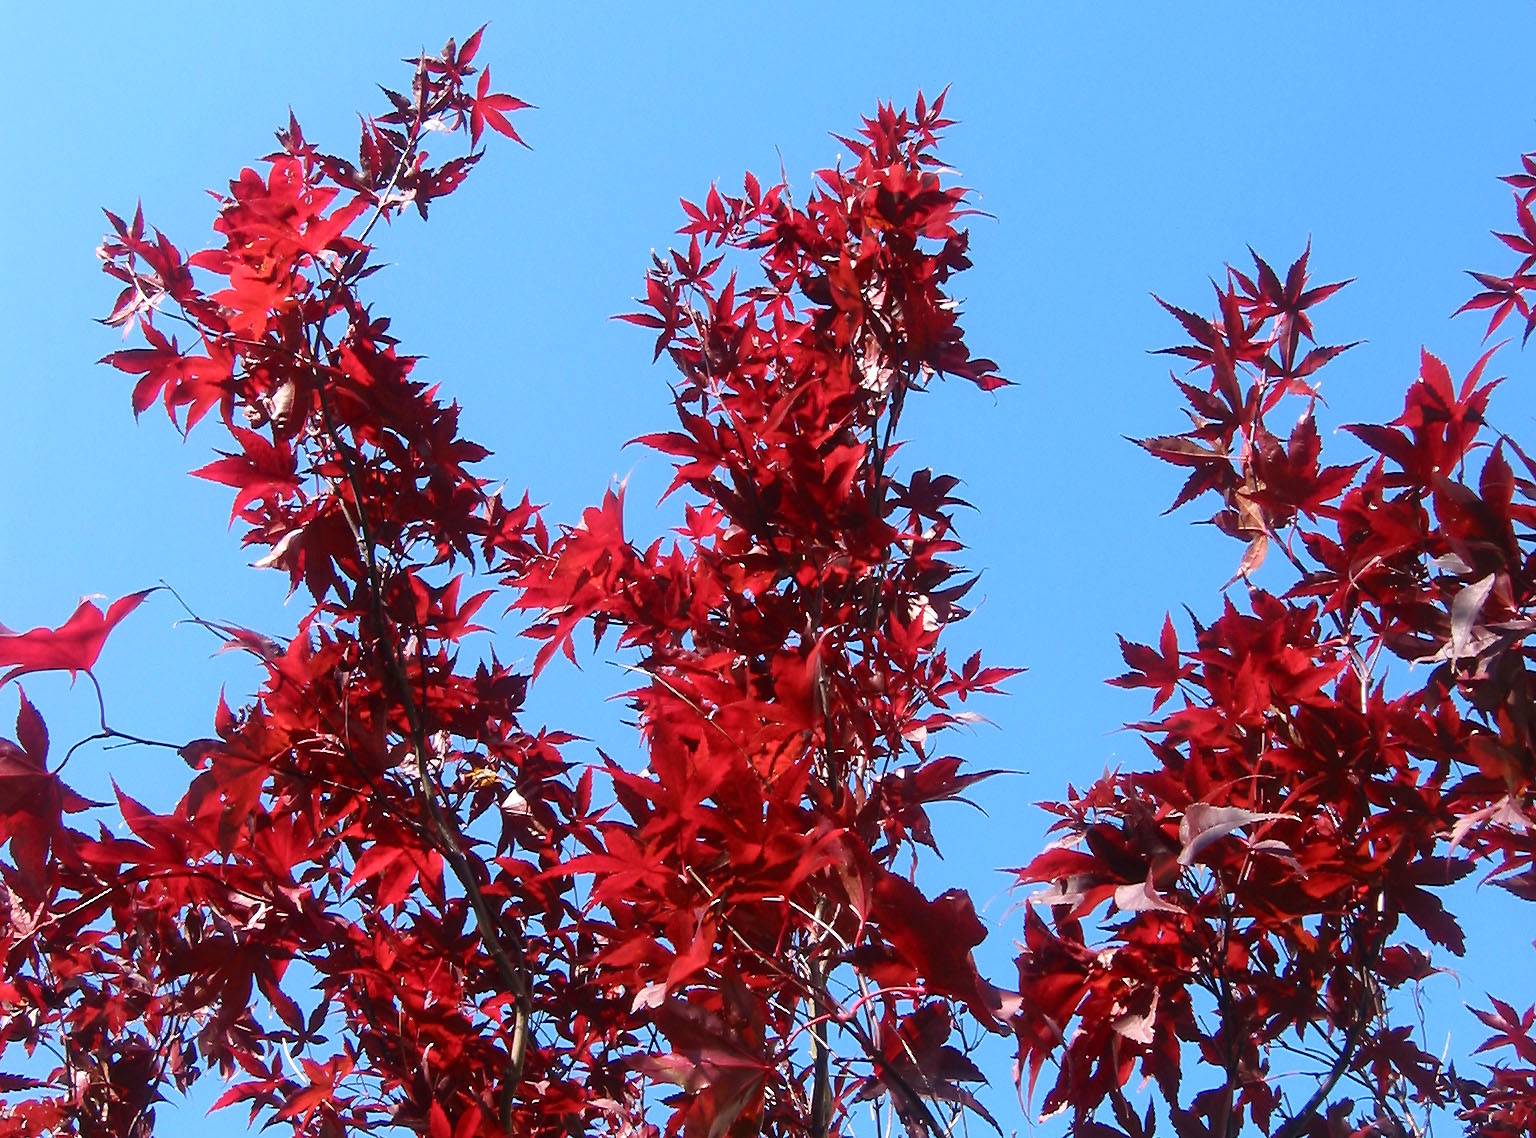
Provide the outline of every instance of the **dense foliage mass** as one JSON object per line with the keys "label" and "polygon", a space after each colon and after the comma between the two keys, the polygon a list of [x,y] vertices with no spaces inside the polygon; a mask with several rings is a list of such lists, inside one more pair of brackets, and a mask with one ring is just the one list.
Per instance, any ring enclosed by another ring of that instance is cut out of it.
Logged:
{"label": "dense foliage mass", "polygon": [[[244,706],[218,705],[208,738],[157,743],[102,721],[90,739],[173,749],[191,770],[185,795],[170,812],[88,801],[64,783],[40,712],[21,694],[15,741],[0,741],[0,1045],[0,1134],[148,1135],[157,1101],[212,1072],[229,1085],[218,1104],[313,1137],[395,1129],[431,1136],[849,1134],[855,1113],[932,1138],[985,1111],[970,1043],[981,1031],[1016,1040],[1021,1092],[1092,1137],[1396,1134],[1455,1116],[1480,1135],[1536,1131],[1536,1013],[1488,1002],[1490,1068],[1429,1053],[1400,995],[1465,946],[1439,891],[1473,873],[1536,900],[1529,633],[1536,628],[1536,463],[1488,422],[1487,356],[1462,380],[1428,354],[1396,420],[1350,427],[1370,457],[1325,466],[1315,419],[1317,373],[1344,349],[1314,344],[1312,311],[1342,285],[1311,283],[1305,254],[1282,276],[1263,260],[1226,274],[1211,320],[1176,307],[1189,430],[1141,445],[1190,474],[1174,505],[1213,500],[1215,525],[1245,546],[1234,580],[1289,564],[1284,593],[1254,587],[1184,635],[1167,620],[1155,647],[1125,641],[1122,685],[1154,692],[1147,769],[1113,773],[1050,804],[1057,841],[1016,872],[1029,893],[1015,979],[990,983],[971,955],[986,933],[965,892],[929,896],[911,876],[916,847],[934,845],[928,811],[983,781],[944,742],[1013,671],[949,657],[941,643],[971,584],[956,564],[956,477],[895,463],[906,400],[948,376],[990,392],[1008,382],[966,346],[949,282],[967,266],[966,197],[936,157],[944,99],[876,111],[804,200],[753,179],[685,205],[684,247],[652,262],[637,323],[676,368],[674,427],[638,440],[673,459],[683,524],[666,539],[632,542],[617,491],[564,527],[477,473],[489,451],[459,436],[457,408],[422,380],[363,295],[377,224],[454,192],[523,102],[492,90],[476,35],[415,62],[411,87],[363,125],[356,161],[321,151],[291,119],[278,150],[221,194],[213,245],[188,255],[141,219],[111,216],[103,267],[122,287],[107,321],[140,337],[106,362],[135,378],[132,407],[223,432],[218,456],[194,474],[230,487],[244,542],[309,605],[286,638],[194,618],[266,676]],[[528,686],[585,631],[629,660],[644,766],[576,757],[573,736],[519,720]],[[49,669],[91,675],[110,630],[151,597],[152,589],[23,634],[0,629],[0,685]],[[1466,306],[1536,326],[1536,157],[1513,184],[1521,263]],[[462,647],[480,611],[519,612],[538,647],[528,674]],[[471,149],[445,161],[426,150],[458,134]],[[1385,675],[1389,656],[1425,665]]]}

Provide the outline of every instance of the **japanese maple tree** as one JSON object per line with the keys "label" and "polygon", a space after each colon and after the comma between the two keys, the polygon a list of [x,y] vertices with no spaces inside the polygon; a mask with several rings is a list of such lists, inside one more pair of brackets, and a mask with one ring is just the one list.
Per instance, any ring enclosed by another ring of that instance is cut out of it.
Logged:
{"label": "japanese maple tree", "polygon": [[[1397,419],[1346,427],[1368,450],[1352,465],[1325,465],[1317,423],[1317,373],[1348,347],[1314,344],[1313,310],[1344,285],[1309,280],[1307,251],[1282,275],[1255,254],[1251,269],[1228,269],[1211,319],[1165,304],[1189,338],[1166,352],[1194,365],[1176,379],[1191,429],[1140,441],[1149,453],[1189,472],[1173,503],[1214,502],[1213,525],[1244,544],[1234,583],[1279,556],[1291,574],[1283,595],[1255,585],[1185,637],[1166,618],[1156,647],[1121,640],[1128,671],[1111,683],[1152,690],[1155,719],[1138,725],[1154,760],[1146,771],[1112,773],[1047,805],[1058,839],[1017,873],[1034,892],[1019,960],[1020,1012],[1013,1022],[1029,1087],[1054,1062],[1045,1109],[1067,1111],[1075,1132],[1145,1137],[1156,1129],[1158,1112],[1136,1110],[1124,1090],[1134,1071],[1151,1080],[1177,1135],[1417,1133],[1451,1109],[1477,1134],[1529,1133],[1533,1124],[1532,1017],[1495,998],[1475,1014],[1496,1032],[1478,1051],[1508,1051],[1483,1078],[1430,1050],[1412,1004],[1400,996],[1467,948],[1460,922],[1437,892],[1473,874],[1532,901],[1532,716],[1527,674],[1536,468],[1517,441],[1488,425],[1490,350],[1460,379],[1426,351]],[[1515,311],[1530,321],[1532,157],[1512,183],[1524,235],[1499,235],[1527,258],[1509,278],[1473,274],[1485,288],[1465,308],[1491,310],[1490,335]]]}
{"label": "japanese maple tree", "polygon": [[[138,339],[104,361],[133,378],[132,406],[219,438],[197,476],[230,488],[243,542],[305,605],[295,627],[277,636],[191,613],[190,621],[260,667],[257,693],[216,707],[205,738],[159,742],[109,722],[93,670],[112,629],[142,605],[177,603],[165,588],[80,607],[59,626],[0,634],[0,685],[18,690],[16,740],[0,741],[0,1055],[0,1134],[149,1135],[156,1103],[211,1073],[227,1085],[217,1104],[303,1135],[845,1135],[866,1109],[876,1127],[936,1138],[970,1118],[999,1127],[976,1093],[981,1033],[1016,1041],[1020,1094],[1093,1136],[1398,1133],[1452,1113],[1490,1136],[1536,1129],[1536,1013],[1487,1000],[1491,1069],[1429,1053],[1396,995],[1466,948],[1458,920],[1436,892],[1475,873],[1533,900],[1532,733],[1525,638],[1536,626],[1536,464],[1488,422],[1488,356],[1460,381],[1428,353],[1395,421],[1353,426],[1364,460],[1323,462],[1316,375],[1344,349],[1314,343],[1313,310],[1342,285],[1310,282],[1306,253],[1282,276],[1263,260],[1225,275],[1213,319],[1168,306],[1190,339],[1173,349],[1192,428],[1141,445],[1190,474],[1174,505],[1213,500],[1215,525],[1244,545],[1220,615],[1125,647],[1123,686],[1153,690],[1146,770],[1115,772],[1050,804],[1057,840],[1016,872],[1027,892],[1016,977],[989,982],[972,955],[987,934],[967,893],[918,884],[918,847],[937,848],[929,811],[985,784],[948,742],[1014,671],[945,650],[973,580],[958,567],[958,478],[917,466],[900,436],[907,402],[947,377],[993,392],[1008,382],[965,343],[951,278],[968,267],[968,196],[937,157],[945,98],[876,108],[803,198],[753,177],[685,204],[680,247],[652,260],[632,322],[673,366],[673,425],[636,441],[672,460],[679,526],[663,538],[630,538],[618,489],[565,525],[481,473],[491,452],[459,435],[458,408],[424,379],[365,295],[384,225],[453,193],[527,103],[494,88],[476,34],[412,61],[411,85],[362,125],[355,160],[322,150],[291,116],[274,152],[220,193],[212,245],[188,254],[141,217],[110,214],[102,266],[121,288],[105,322]],[[626,763],[581,744],[580,725],[525,724],[526,691],[589,635],[623,661],[641,759]],[[116,787],[114,803],[88,801],[62,777],[70,752],[95,741],[174,751],[189,773],[181,801],[161,814]],[[1482,275],[1469,308],[1536,327],[1536,157],[1513,185],[1521,262],[1510,276]],[[39,670],[86,675],[99,729],[60,754],[20,681]],[[533,649],[477,647],[478,620],[514,614]]]}

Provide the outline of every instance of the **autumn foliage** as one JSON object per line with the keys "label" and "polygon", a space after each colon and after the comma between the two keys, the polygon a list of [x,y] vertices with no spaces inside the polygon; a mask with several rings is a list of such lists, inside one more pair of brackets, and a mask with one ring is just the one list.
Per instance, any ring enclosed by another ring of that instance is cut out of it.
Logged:
{"label": "autumn foliage", "polygon": [[[174,751],[188,771],[185,795],[163,815],[118,788],[115,803],[90,802],[67,786],[41,714],[21,691],[15,741],[0,741],[1,1134],[149,1135],[156,1102],[210,1074],[227,1087],[217,1103],[300,1134],[826,1136],[869,1126],[937,1138],[966,1117],[999,1126],[979,1098],[978,1035],[1013,1041],[1020,1096],[1091,1138],[1392,1135],[1451,1118],[1486,1136],[1536,1132],[1536,1013],[1484,999],[1488,1062],[1431,1051],[1411,1015],[1411,989],[1468,947],[1444,889],[1473,875],[1536,901],[1536,738],[1526,637],[1536,628],[1536,463],[1489,422],[1491,351],[1463,378],[1426,352],[1395,420],[1348,427],[1364,451],[1324,461],[1316,377],[1346,346],[1318,345],[1313,312],[1342,285],[1312,282],[1306,252],[1283,274],[1261,258],[1225,274],[1210,317],[1165,304],[1186,338],[1170,350],[1190,429],[1139,444],[1187,474],[1173,504],[1201,504],[1236,546],[1234,580],[1214,617],[1164,621],[1155,646],[1122,641],[1128,671],[1112,683],[1151,691],[1147,761],[1047,801],[1055,840],[1023,864],[1017,975],[983,978],[972,953],[988,934],[966,892],[929,893],[912,875],[935,805],[986,792],[950,739],[1014,671],[944,649],[970,588],[953,522],[959,479],[897,460],[906,403],[948,378],[990,392],[1009,382],[966,345],[950,281],[967,267],[967,197],[937,157],[945,99],[876,109],[806,197],[753,178],[685,204],[680,248],[652,260],[632,323],[673,366],[674,424],[636,441],[671,458],[680,525],[664,538],[628,536],[619,490],[563,526],[483,473],[490,451],[459,436],[457,408],[423,379],[364,295],[381,223],[453,193],[526,103],[493,89],[479,34],[414,62],[410,87],[363,124],[355,161],[321,150],[291,118],[276,150],[220,194],[212,245],[189,255],[136,214],[110,219],[100,257],[121,290],[105,322],[136,337],[104,361],[132,378],[132,407],[217,436],[216,455],[193,475],[231,488],[233,516],[257,567],[284,574],[304,613],[281,637],[194,615],[196,625],[259,664],[261,688],[192,741],[149,741],[106,721],[89,740]],[[579,742],[581,726],[524,723],[527,689],[586,641],[623,660],[642,760],[623,764]],[[149,589],[26,633],[0,629],[0,686],[51,669],[89,678],[113,626],[170,593]],[[1520,231],[1500,237],[1522,258],[1507,278],[1484,273],[1467,308],[1536,328],[1536,157],[1512,184]],[[529,641],[492,648],[469,637],[509,615]]]}

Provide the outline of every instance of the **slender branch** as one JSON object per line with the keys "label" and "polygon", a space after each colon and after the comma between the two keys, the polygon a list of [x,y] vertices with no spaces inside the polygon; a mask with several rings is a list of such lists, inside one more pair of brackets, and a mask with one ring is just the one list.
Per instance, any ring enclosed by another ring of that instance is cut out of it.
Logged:
{"label": "slender branch", "polygon": [[1237,1117],[1234,1109],[1238,1078],[1239,1059],[1236,1040],[1238,1029],[1232,1001],[1230,978],[1227,971],[1229,958],[1229,942],[1232,925],[1232,913],[1229,894],[1218,875],[1215,882],[1222,891],[1222,904],[1223,918],[1218,948],[1219,958],[1215,969],[1216,975],[1219,1024],[1223,1045],[1226,1083],[1223,1096],[1220,1129],[1229,1138],[1236,1134]]}
{"label": "slender branch", "polygon": [[[1375,1017],[1371,1010],[1363,1008],[1350,1026],[1331,1067],[1301,1109],[1293,1114],[1270,1138],[1298,1138],[1306,1128],[1309,1120],[1327,1100],[1339,1082],[1349,1071],[1357,1051],[1364,1039],[1367,1029]],[[1363,958],[1364,950],[1356,932],[1356,948],[1357,962],[1363,979],[1367,976]]]}
{"label": "slender branch", "polygon": [[113,728],[107,724],[103,692],[98,679],[90,669],[85,669],[84,673],[94,688],[98,706],[98,731],[78,740],[67,749],[64,756],[50,773],[56,775],[63,771],[76,752],[91,742],[106,739],[120,740],[124,744],[140,745],[176,751],[180,749],[180,744],[139,736]]}
{"label": "slender branch", "polygon": [[[853,1036],[872,1065],[880,1072],[882,1080],[911,1108],[932,1138],[939,1138],[949,1130],[941,1125],[921,1095],[877,1047],[872,1036],[855,1020],[845,1015],[844,1011],[825,990],[817,990],[777,959],[761,950],[735,929],[722,913],[720,927],[745,949],[778,974],[791,980],[804,991],[809,1003],[818,1006],[822,1015],[835,1021]],[[718,899],[700,879],[699,884],[713,900]]]}
{"label": "slender branch", "polygon": [[[811,1138],[825,1138],[829,1130],[831,1111],[830,1078],[830,1051],[824,1022],[817,1025],[812,1032],[812,1048],[814,1075],[811,1103]],[[826,969],[824,960],[819,953],[811,953],[808,966],[812,988],[826,996]],[[818,926],[823,926],[822,916],[826,898],[820,897],[817,902],[813,919]]]}
{"label": "slender branch", "polygon": [[528,1046],[531,996],[521,932],[513,927],[513,949],[519,957],[515,962],[501,938],[501,928],[485,897],[478,878],[455,833],[446,823],[431,770],[432,758],[419,708],[383,605],[380,575],[358,475],[359,457],[342,436],[331,412],[324,384],[316,387],[325,432],[340,455],[355,509],[356,536],[362,561],[375,641],[406,718],[417,767],[418,797],[432,842],[464,890],[486,949],[515,998],[514,1027],[509,1052],[507,1085],[503,1090],[502,1126],[510,1132],[511,1111],[522,1076]]}

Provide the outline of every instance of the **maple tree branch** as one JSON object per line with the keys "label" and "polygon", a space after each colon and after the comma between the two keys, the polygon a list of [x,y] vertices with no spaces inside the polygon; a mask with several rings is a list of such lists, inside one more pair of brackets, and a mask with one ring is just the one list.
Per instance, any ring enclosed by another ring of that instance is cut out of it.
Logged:
{"label": "maple tree branch", "polygon": [[[93,742],[104,740],[119,740],[118,746],[140,745],[172,750],[180,750],[178,744],[144,738],[109,728],[107,730],[95,732],[76,741],[67,749],[64,756],[50,773],[57,775],[63,771],[77,751]],[[104,746],[103,750],[115,749],[113,746]]]}
{"label": "maple tree branch", "polygon": [[[871,406],[868,464],[870,482],[866,491],[872,521],[884,515],[884,460],[899,417],[906,388],[905,376],[892,376],[889,396],[878,392]],[[823,1020],[812,1029],[813,1083],[811,1102],[811,1133],[814,1138],[826,1138],[831,1118],[830,1051]],[[822,667],[816,675],[815,700],[822,726],[821,759],[829,787],[835,787],[835,793],[843,793],[844,769],[835,764],[831,745],[833,702],[828,672]],[[817,951],[808,954],[809,985],[812,1003],[831,1003],[826,987],[827,976],[824,961]],[[875,572],[875,587],[871,592],[866,637],[879,624],[882,585],[889,560],[888,547]],[[814,914],[810,914],[813,925],[822,930],[818,941],[836,933],[823,921],[826,897],[818,897]],[[923,1110],[929,1123],[937,1124],[919,1097],[903,1082],[906,1092]],[[878,435],[883,409],[888,411],[883,442]],[[866,1053],[883,1063],[883,1056],[866,1045]],[[731,426],[740,440],[733,418]],[[813,942],[813,950],[821,946]]]}
{"label": "maple tree branch", "polygon": [[[830,1083],[830,1052],[824,1023],[817,1025],[812,1032],[812,1049],[814,1073],[811,1103],[811,1133],[814,1138],[825,1138],[828,1132],[831,1112]],[[811,953],[808,966],[812,988],[826,997],[826,966],[819,954]],[[822,925],[825,897],[819,897],[813,919],[817,925]]]}
{"label": "maple tree branch", "polygon": [[[1306,1128],[1310,1119],[1315,1116],[1340,1081],[1349,1071],[1356,1052],[1363,1042],[1367,1029],[1376,1017],[1376,1012],[1363,1007],[1346,1032],[1333,1063],[1305,1104],[1287,1119],[1270,1138],[1299,1138]],[[1364,957],[1365,949],[1357,930],[1355,944],[1356,966],[1359,970],[1363,983],[1369,982]]]}
{"label": "maple tree branch", "polygon": [[1337,1084],[1347,1072],[1356,1048],[1363,1041],[1364,1029],[1370,1017],[1361,1016],[1351,1026],[1333,1064],[1304,1105],[1286,1120],[1270,1138],[1299,1138],[1306,1128],[1309,1121],[1332,1093]]}
{"label": "maple tree branch", "polygon": [[24,935],[9,943],[6,950],[8,953],[35,940],[41,933],[52,925],[61,924],[111,896],[113,888],[105,888],[88,897],[78,900],[68,909],[60,913],[51,914],[39,922]]}
{"label": "maple tree branch", "polygon": [[[383,607],[381,581],[356,469],[359,459],[352,447],[343,439],[332,415],[324,384],[316,385],[325,431],[340,455],[355,505],[358,547],[362,558],[374,630],[386,671],[396,689],[408,726],[417,763],[418,795],[433,842],[465,892],[486,949],[515,996],[514,1026],[509,1051],[507,1085],[503,1090],[503,1126],[510,1131],[512,1106],[521,1082],[529,1041],[532,1004],[526,960],[514,961],[501,940],[501,929],[482,891],[478,877],[443,815],[437,786],[431,774],[431,754],[423,721]],[[513,927],[514,945],[520,958],[524,951],[521,933]]]}
{"label": "maple tree branch", "polygon": [[98,708],[98,731],[76,741],[66,751],[63,757],[50,773],[57,775],[63,771],[77,751],[95,741],[107,739],[120,740],[123,745],[139,745],[179,751],[180,745],[166,741],[150,739],[116,729],[107,724],[103,691],[92,669],[83,669],[84,673],[94,687]]}
{"label": "maple tree branch", "polygon": [[[855,1020],[845,1014],[845,1010],[823,989],[816,989],[770,954],[765,953],[735,929],[728,918],[722,913],[719,926],[729,934],[747,951],[755,956],[773,971],[795,983],[806,995],[808,1002],[819,1007],[823,1016],[836,1022],[853,1036],[873,1066],[881,1072],[882,1080],[901,1096],[914,1111],[932,1138],[937,1138],[948,1133],[948,1129],[940,1124],[921,1095],[885,1057],[870,1034]],[[707,885],[695,875],[695,880],[713,900],[717,899]]]}
{"label": "maple tree branch", "polygon": [[360,233],[358,240],[359,245],[364,244],[376,225],[385,215],[390,202],[390,198],[398,188],[399,180],[406,168],[408,158],[414,153],[420,141],[419,132],[420,126],[419,121],[413,125],[413,130],[384,190],[379,196],[375,211]]}
{"label": "maple tree branch", "polygon": [[1222,924],[1218,947],[1219,956],[1215,966],[1218,1007],[1224,1055],[1225,1085],[1222,1100],[1222,1117],[1219,1121],[1221,1130],[1230,1138],[1236,1134],[1239,1121],[1234,1112],[1235,1099],[1239,1077],[1239,1057],[1237,1052],[1235,1016],[1233,1008],[1230,981],[1227,971],[1229,958],[1229,941],[1232,925],[1232,915],[1229,893],[1218,875],[1213,879],[1222,892]]}
{"label": "maple tree branch", "polygon": [[[156,1070],[154,1075],[148,1082],[150,1088],[157,1087],[164,1078],[171,1059],[172,1045],[183,1032],[192,1019],[191,1013],[184,1013],[180,1015],[168,1017],[162,1035],[156,1039]],[[133,1129],[137,1131],[137,1125],[140,1120],[146,1120],[154,1106],[155,1096],[153,1092],[145,1095],[146,1100],[135,1116]]]}

